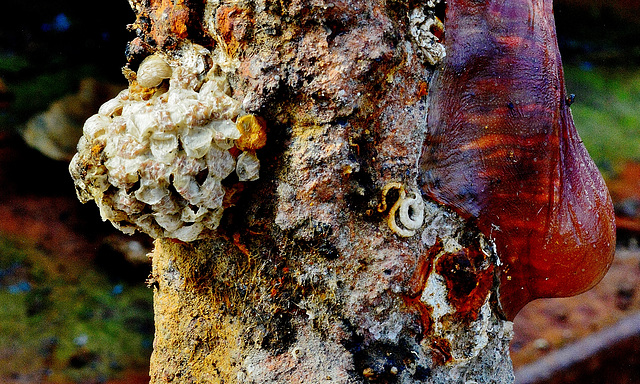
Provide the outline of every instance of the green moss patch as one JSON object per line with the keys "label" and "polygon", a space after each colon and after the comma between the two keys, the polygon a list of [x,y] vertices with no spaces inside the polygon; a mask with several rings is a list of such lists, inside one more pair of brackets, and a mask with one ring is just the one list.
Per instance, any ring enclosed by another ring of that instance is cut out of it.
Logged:
{"label": "green moss patch", "polygon": [[0,366],[0,382],[19,379],[40,382],[47,379],[53,382],[97,382],[117,377],[126,370],[147,368],[150,356],[153,334],[152,292],[141,283],[136,285],[111,281],[101,273],[93,268],[90,262],[62,261],[51,255],[46,255],[29,244],[0,237],[0,355],[2,359]]}
{"label": "green moss patch", "polygon": [[576,94],[576,99],[571,108],[577,128],[589,152],[604,173],[609,174],[615,171],[619,165],[629,160],[640,160],[640,69],[634,68],[628,69],[622,68],[592,68],[566,67],[565,71],[567,87],[567,92]]}

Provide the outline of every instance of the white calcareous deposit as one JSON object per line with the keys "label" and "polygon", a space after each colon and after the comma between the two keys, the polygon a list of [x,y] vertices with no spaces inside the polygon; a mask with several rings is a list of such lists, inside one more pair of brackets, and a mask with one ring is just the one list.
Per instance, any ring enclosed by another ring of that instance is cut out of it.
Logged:
{"label": "white calcareous deposit", "polygon": [[130,86],[116,97],[103,104],[98,113],[87,120],[75,155],[70,165],[70,171],[75,183],[78,196],[83,203],[94,199],[104,220],[109,220],[124,233],[133,233],[136,229],[156,238],[169,237],[188,242],[204,237],[218,226],[222,217],[225,188],[221,183],[235,171],[240,182],[258,179],[259,163],[253,148],[242,150],[235,147],[235,141],[243,137],[237,123],[246,115],[256,119],[242,111],[240,102],[232,98],[229,83],[216,64],[212,65],[208,50],[195,45],[191,45],[181,50],[179,60],[155,54],[141,63],[138,73],[143,75],[143,81],[136,81],[135,76],[130,76]]}

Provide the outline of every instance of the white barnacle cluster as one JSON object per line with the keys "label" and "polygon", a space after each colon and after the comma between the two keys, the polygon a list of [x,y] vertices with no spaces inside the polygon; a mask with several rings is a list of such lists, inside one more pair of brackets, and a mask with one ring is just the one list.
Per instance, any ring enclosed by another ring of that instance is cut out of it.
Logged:
{"label": "white barnacle cluster", "polygon": [[141,63],[136,77],[131,76],[129,88],[101,106],[98,112],[84,123],[83,134],[69,168],[81,202],[96,200],[103,220],[109,220],[124,233],[133,233],[136,229],[157,238],[167,237],[189,242],[203,237],[218,227],[222,216],[225,190],[221,182],[235,171],[240,182],[258,179],[259,164],[254,147],[236,147],[235,142],[243,136],[238,123],[245,117],[255,117],[242,111],[240,102],[232,98],[228,81],[215,65],[210,69],[209,51],[197,45],[191,44],[182,48],[175,57],[156,54],[150,56]]}
{"label": "white barnacle cluster", "polygon": [[418,47],[418,51],[423,60],[425,60],[431,65],[436,65],[444,59],[446,53],[444,46],[434,32],[434,30],[443,30],[444,27],[442,23],[435,15],[433,8],[439,1],[427,1],[426,6],[413,9],[409,17],[410,25],[410,33],[415,43]]}

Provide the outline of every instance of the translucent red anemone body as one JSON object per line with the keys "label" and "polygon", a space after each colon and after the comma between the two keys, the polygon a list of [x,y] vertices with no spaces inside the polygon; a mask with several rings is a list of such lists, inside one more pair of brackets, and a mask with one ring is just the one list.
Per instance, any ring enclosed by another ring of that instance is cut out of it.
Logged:
{"label": "translucent red anemone body", "polygon": [[485,235],[495,240],[500,260],[500,302],[507,318],[512,319],[525,304],[536,298],[569,296],[588,290],[601,279],[611,263],[615,246],[615,227],[612,203],[603,179],[578,136],[569,107],[571,99],[566,93],[560,56],[557,44],[551,0],[501,1],[448,0],[446,14],[446,58],[431,83],[427,134],[420,163],[420,185],[427,196],[450,207],[463,217],[474,222]]}

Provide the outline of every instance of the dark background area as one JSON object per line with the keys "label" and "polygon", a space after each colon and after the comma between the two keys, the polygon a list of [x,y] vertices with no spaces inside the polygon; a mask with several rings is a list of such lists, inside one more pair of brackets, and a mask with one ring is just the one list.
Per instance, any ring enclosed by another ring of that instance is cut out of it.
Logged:
{"label": "dark background area", "polygon": [[0,76],[9,89],[8,99],[12,101],[11,108],[0,121],[0,126],[7,129],[24,122],[36,112],[45,110],[52,101],[77,90],[80,79],[90,76],[103,80],[125,84],[120,68],[125,64],[125,51],[127,42],[134,37],[126,29],[126,25],[134,21],[134,14],[125,0],[109,1],[108,6],[97,8],[94,4],[78,0],[56,1],[25,1],[9,0],[4,3],[0,18]]}

